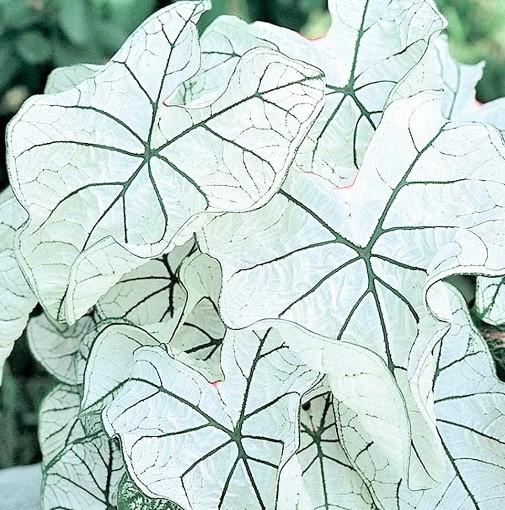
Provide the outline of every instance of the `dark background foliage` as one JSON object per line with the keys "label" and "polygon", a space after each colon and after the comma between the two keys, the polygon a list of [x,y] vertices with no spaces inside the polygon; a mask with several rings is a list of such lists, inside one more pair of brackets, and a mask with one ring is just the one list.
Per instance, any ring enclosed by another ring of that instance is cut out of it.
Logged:
{"label": "dark background foliage", "polygon": [[[3,133],[8,122],[23,101],[30,95],[42,92],[49,72],[55,67],[80,63],[103,63],[112,54],[139,23],[157,9],[169,4],[171,0],[0,0],[0,129]],[[0,394],[0,468],[35,462],[40,459],[36,432],[38,408],[43,397],[54,382],[31,357],[25,338],[20,338],[7,364]],[[449,21],[448,32],[452,51],[455,57],[466,63],[487,62],[484,77],[478,88],[478,99],[485,102],[505,95],[505,0],[437,0],[438,5]],[[325,0],[213,0],[214,10],[202,18],[202,28],[220,14],[235,14],[249,21],[260,20],[295,29],[310,37],[317,37],[325,33],[329,23]],[[0,190],[7,185],[4,137],[2,134],[0,148]],[[499,356],[505,358],[504,340],[495,338]]]}

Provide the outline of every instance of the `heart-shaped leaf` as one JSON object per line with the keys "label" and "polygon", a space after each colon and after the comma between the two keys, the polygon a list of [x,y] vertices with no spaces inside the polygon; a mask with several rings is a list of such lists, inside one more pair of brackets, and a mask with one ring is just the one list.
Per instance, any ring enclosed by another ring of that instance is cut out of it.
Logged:
{"label": "heart-shaped leaf", "polygon": [[132,375],[102,415],[107,431],[120,437],[128,470],[136,484],[149,496],[171,499],[186,508],[269,508],[275,508],[279,470],[295,452],[298,446],[298,415],[301,396],[318,380],[319,375],[301,364],[283,342],[281,329],[270,328],[227,332],[222,352],[223,380],[211,383],[192,368],[173,358],[160,348],[146,347],[136,351]]}
{"label": "heart-shaped leaf", "polygon": [[[499,132],[490,126],[467,123],[449,123],[442,118],[438,96],[433,93],[424,93],[390,104],[368,149],[358,178],[351,188],[337,189],[315,175],[293,172],[280,194],[261,210],[215,219],[205,228],[200,240],[202,248],[220,261],[223,269],[223,286],[220,308],[224,322],[231,327],[243,327],[263,318],[282,318],[292,320],[318,333],[366,346],[383,358],[403,391],[408,391],[403,382],[408,363],[408,353],[417,336],[419,319],[426,314],[424,288],[438,279],[458,273],[496,274],[503,271],[503,192],[505,188],[505,147]],[[395,498],[395,476],[389,476],[386,469],[377,471],[385,478],[381,482],[371,464],[361,455],[377,494],[387,490],[388,494],[375,499]],[[371,440],[356,437],[354,447],[357,453],[359,440],[365,445]]]}
{"label": "heart-shaped leaf", "polygon": [[9,172],[15,194],[29,214],[29,221],[17,236],[18,258],[35,293],[49,314],[61,321],[73,323],[126,273],[186,241],[203,220],[202,215],[253,209],[266,203],[280,186],[297,149],[319,112],[324,93],[324,81],[321,71],[268,49],[252,50],[237,63],[222,95],[206,103],[178,104],[173,94],[183,82],[195,75],[201,62],[196,22],[208,5],[207,0],[178,2],[156,13],[139,27],[110,61],[77,85],[60,93],[32,97],[26,102],[10,125],[8,132]]}
{"label": "heart-shaped leaf", "polygon": [[[394,88],[419,62],[427,49],[431,37],[442,29],[445,22],[431,2],[423,0],[329,0],[332,23],[329,33],[322,40],[310,41],[294,32],[264,23],[247,24],[237,18],[222,16],[208,27],[202,38],[202,50],[205,57],[201,72],[189,83],[187,94],[191,97],[199,97],[218,92],[222,87],[222,74],[228,74],[240,57],[251,48],[261,46],[278,49],[290,57],[312,63],[322,69],[327,77],[326,100],[324,108],[297,155],[296,162],[302,170],[315,173],[340,186],[351,184],[361,164],[365,150],[382,117],[382,113]],[[427,88],[418,88],[409,94]]]}

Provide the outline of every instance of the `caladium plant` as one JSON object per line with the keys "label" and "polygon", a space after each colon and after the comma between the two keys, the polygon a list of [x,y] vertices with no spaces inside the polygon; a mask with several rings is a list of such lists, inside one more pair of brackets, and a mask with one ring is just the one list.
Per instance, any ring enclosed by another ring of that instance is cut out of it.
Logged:
{"label": "caladium plant", "polygon": [[196,23],[209,4],[208,0],[179,1],[148,18],[104,66],[81,65],[53,71],[43,95],[28,99],[7,129],[10,188],[0,196],[1,261],[0,366],[25,327],[33,355],[59,382],[41,406],[39,438],[43,455],[43,509],[329,510],[462,508],[496,510],[505,504],[505,386],[496,376],[490,355],[473,318],[495,325],[504,324],[505,296],[505,111],[502,101],[477,106],[474,91],[483,66],[463,66],[452,59],[441,31],[446,23],[430,0],[329,0],[332,27],[323,39],[311,42],[288,30],[262,23],[249,25],[233,17],[221,16],[199,36]]}

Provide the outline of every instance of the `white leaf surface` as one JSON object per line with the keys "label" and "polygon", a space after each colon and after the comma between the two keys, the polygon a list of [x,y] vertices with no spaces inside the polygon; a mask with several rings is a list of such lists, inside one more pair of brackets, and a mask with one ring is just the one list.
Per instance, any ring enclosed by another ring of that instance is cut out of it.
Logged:
{"label": "white leaf surface", "polygon": [[333,397],[329,392],[306,402],[301,413],[301,441],[297,457],[302,469],[304,483],[312,502],[311,508],[325,510],[343,509],[348,510],[376,510],[372,498],[365,484],[349,461],[339,441],[333,405]]}
{"label": "white leaf surface", "polygon": [[[349,342],[337,341],[308,332],[295,324],[282,321],[272,321],[281,324],[291,350],[312,369],[327,375],[328,382],[335,399],[333,406],[341,445],[352,466],[369,485],[369,489],[378,501],[386,498],[382,493],[389,495],[389,491],[395,492],[398,478],[407,477],[411,452],[411,431],[405,399],[396,381],[381,358],[367,349]],[[390,502],[384,502],[382,508],[387,509]]]}
{"label": "white leaf surface", "polygon": [[129,324],[119,324],[112,322],[105,325],[95,339],[84,372],[84,385],[82,403],[83,412],[100,412],[106,403],[113,395],[128,379],[131,374],[135,351],[143,346],[161,346],[159,339],[145,329]]}
{"label": "white leaf surface", "polygon": [[495,278],[479,277],[477,281],[476,298],[476,306],[478,313],[483,321],[494,326],[499,326],[505,324],[505,278]]}
{"label": "white leaf surface", "polygon": [[41,445],[44,456],[43,465],[42,510],[60,510],[64,509],[81,510],[108,510],[115,505],[117,486],[124,472],[121,457],[117,448],[97,426],[92,433],[85,430],[78,416],[79,408],[79,395],[76,389],[65,385],[58,385],[48,396],[44,402],[41,415],[40,432]]}
{"label": "white leaf surface", "polygon": [[152,260],[135,270],[127,274],[97,302],[96,309],[98,316],[102,319],[109,319],[118,318],[127,320],[139,326],[143,326],[163,322],[173,324],[174,329],[178,324],[185,307],[187,296],[187,292],[180,280],[179,275],[180,266],[188,254],[196,249],[194,240],[190,240],[181,247],[177,247],[169,253],[158,259]]}
{"label": "white leaf surface", "polygon": [[13,347],[16,339],[20,337],[27,324],[30,313],[36,304],[36,299],[29,287],[19,266],[13,251],[15,232],[26,220],[26,213],[13,196],[10,188],[0,193],[0,386],[2,380],[3,366]]}
{"label": "white leaf surface", "polygon": [[228,74],[239,57],[252,47],[263,46],[278,49],[290,57],[312,63],[322,69],[327,77],[326,100],[323,111],[297,155],[296,164],[305,171],[316,173],[338,186],[351,184],[361,164],[365,150],[382,117],[382,113],[395,86],[422,58],[431,37],[442,29],[445,23],[431,1],[421,0],[330,0],[329,7],[332,19],[332,28],[322,40],[310,41],[291,31],[263,23],[249,25],[233,17],[221,17],[208,27],[202,38],[202,50],[205,57],[201,71],[189,84],[187,95],[199,97],[219,92],[225,82],[223,76]]}
{"label": "white leaf surface", "polygon": [[49,74],[44,91],[45,94],[52,94],[62,92],[77,86],[83,81],[92,77],[93,75],[101,70],[101,66],[88,64],[78,64],[76,65],[56,68]]}
{"label": "white leaf surface", "polygon": [[136,351],[132,376],[104,412],[104,424],[109,434],[119,436],[128,470],[137,485],[149,496],[169,498],[188,509],[275,508],[279,470],[298,449],[298,415],[301,396],[317,382],[319,375],[300,364],[284,343],[281,329],[254,329],[227,332],[222,352],[223,380],[211,383],[196,371],[170,356],[160,348],[146,347]]}
{"label": "white leaf surface", "polygon": [[57,323],[44,313],[28,321],[27,334],[31,352],[37,360],[48,372],[60,381],[69,385],[76,385],[81,384],[80,376],[80,365],[83,361],[82,354],[82,346],[84,338],[95,326],[94,320],[87,316],[82,318],[72,326],[65,326]]}
{"label": "white leaf surface", "polygon": [[48,313],[59,320],[73,323],[127,272],[185,242],[204,219],[201,215],[253,209],[266,203],[281,185],[295,152],[318,114],[323,96],[324,82],[321,71],[268,49],[253,50],[240,59],[223,94],[209,103],[177,104],[171,96],[183,82],[196,74],[200,64],[199,42],[195,23],[209,4],[203,0],[178,2],[153,15],[138,28],[113,58],[90,77],[64,92],[29,98],[11,123],[8,132],[8,167],[14,192],[29,214],[29,221],[18,234],[16,247],[19,260],[30,283]]}
{"label": "white leaf surface", "polygon": [[470,120],[483,109],[476,100],[476,86],[482,77],[484,67],[484,63],[469,65],[457,62],[451,55],[446,34],[432,38],[432,39],[420,63],[410,71],[408,75],[401,81],[392,93],[391,100],[408,97],[421,90],[438,90],[442,92],[442,111],[445,118],[452,120]]}
{"label": "white leaf surface", "polygon": [[431,404],[434,411],[438,431],[445,455],[446,475],[444,482],[438,487],[427,491],[409,491],[403,482],[399,489],[399,507],[403,510],[442,508],[459,508],[467,510],[495,510],[505,505],[505,443],[503,439],[503,430],[505,423],[505,384],[497,379],[494,364],[484,341],[472,323],[463,298],[453,289],[447,286],[452,313],[451,328],[446,336],[433,342],[426,344],[429,354],[417,368],[418,375],[433,389]]}
{"label": "white leaf surface", "polygon": [[59,384],[46,396],[41,405],[39,417],[39,427],[38,431],[39,441],[42,453],[44,466],[49,464],[55,456],[61,452],[65,447],[75,439],[84,436],[85,432],[78,417],[81,398],[78,387],[71,387],[67,385]]}
{"label": "white leaf surface", "polygon": [[[201,248],[219,260],[223,269],[223,289],[220,300],[220,309],[225,325],[240,328],[266,318],[282,318],[296,322],[320,334],[360,344],[382,356],[403,391],[409,391],[402,382],[408,362],[408,353],[418,334],[418,322],[426,313],[424,289],[439,279],[458,273],[501,274],[504,270],[503,250],[505,225],[503,212],[505,184],[505,148],[500,133],[490,126],[467,123],[448,123],[442,118],[439,97],[433,93],[424,93],[390,104],[366,153],[362,168],[353,187],[338,190],[316,176],[294,171],[280,194],[261,210],[214,219],[205,229],[200,241]],[[369,470],[377,501],[395,498],[393,481],[396,475],[380,469],[383,463],[366,464]],[[438,478],[438,459],[424,458],[423,462],[428,466],[424,479]],[[370,442],[362,436],[363,446]],[[429,433],[429,426],[420,435]]]}
{"label": "white leaf surface", "polygon": [[302,478],[302,471],[300,465],[296,456],[293,456],[286,464],[281,471],[279,482],[279,493],[277,505],[277,510],[301,510],[310,509],[311,505],[311,500],[304,486]]}

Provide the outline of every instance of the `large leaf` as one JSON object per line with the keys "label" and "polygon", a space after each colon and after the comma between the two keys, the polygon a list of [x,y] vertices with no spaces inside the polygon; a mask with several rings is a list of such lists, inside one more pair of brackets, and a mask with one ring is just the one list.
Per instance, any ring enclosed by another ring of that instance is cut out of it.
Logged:
{"label": "large leaf", "polygon": [[305,487],[311,497],[313,508],[327,510],[337,509],[356,510],[366,510],[375,509],[370,493],[363,481],[350,463],[339,441],[335,416],[333,408],[333,398],[330,392],[306,402],[301,413],[301,442],[297,457],[301,465]]}
{"label": "large leaf", "polygon": [[0,194],[0,385],[2,380],[3,366],[13,347],[16,339],[20,337],[28,321],[29,315],[36,304],[36,300],[27,283],[16,260],[13,249],[15,232],[23,223],[26,219],[26,213],[12,195],[9,188]]}
{"label": "large leaf", "polygon": [[447,288],[452,312],[451,327],[447,335],[433,344],[428,343],[428,354],[417,368],[419,376],[433,389],[431,400],[426,402],[433,407],[438,430],[445,455],[446,475],[444,482],[437,488],[427,491],[409,491],[403,482],[399,489],[399,509],[464,508],[470,510],[493,510],[502,507],[505,503],[504,479],[505,463],[505,443],[503,439],[503,429],[505,422],[505,384],[497,379],[493,363],[484,341],[471,322],[464,300],[456,291]]}
{"label": "large leaf", "polygon": [[[218,259],[223,267],[223,289],[219,304],[225,323],[240,328],[265,318],[283,318],[293,320],[323,334],[360,340],[383,356],[390,368],[405,366],[404,357],[417,331],[416,324],[423,308],[422,291],[427,271],[434,262],[433,277],[458,272],[498,272],[502,264],[500,232],[503,220],[500,193],[504,186],[505,148],[499,133],[490,126],[446,122],[441,118],[437,96],[429,92],[391,104],[370,147],[355,185],[348,189],[335,189],[316,176],[294,172],[280,194],[261,210],[216,218],[205,229],[200,238],[202,248]],[[457,254],[452,252],[454,242],[464,242]],[[487,246],[486,255],[480,247]]]}
{"label": "large leaf", "polygon": [[[431,92],[391,103],[366,153],[362,168],[354,185],[347,189],[336,189],[317,176],[294,171],[280,194],[261,210],[214,219],[203,231],[201,248],[220,260],[223,270],[223,289],[219,306],[224,322],[231,327],[242,327],[264,318],[286,318],[319,333],[364,345],[383,357],[401,388],[408,393],[404,382],[409,350],[417,335],[419,319],[425,314],[424,289],[428,272],[430,285],[438,279],[458,273],[503,274],[503,199],[505,168],[505,148],[500,134],[491,126],[446,122],[441,115],[439,97]],[[437,478],[439,460],[431,454],[420,461],[427,469],[426,478]],[[372,472],[377,491],[388,490],[388,497],[394,498],[393,485],[380,483]]]}
{"label": "large leaf", "polygon": [[255,23],[251,25],[232,17],[220,17],[205,31],[202,40],[202,50],[205,56],[202,71],[189,83],[189,96],[199,96],[215,92],[222,87],[222,74],[228,74],[239,57],[252,47],[263,46],[279,49],[287,55],[319,66],[327,75],[326,104],[298,155],[296,161],[303,170],[316,173],[337,185],[350,185],[361,164],[365,150],[381,119],[383,110],[394,87],[422,58],[431,37],[445,25],[443,20],[430,0],[330,0],[329,7],[332,19],[332,27],[325,38],[314,42],[288,30],[262,23]]}
{"label": "large leaf", "polygon": [[180,105],[172,95],[182,83],[197,72],[200,62],[199,42],[195,23],[209,2],[177,2],[149,18],[127,41],[110,62],[75,86],[59,93],[33,97],[26,102],[10,125],[8,132],[10,178],[16,195],[29,214],[29,221],[17,236],[18,258],[29,281],[48,314],[72,324],[126,273],[187,240],[203,219],[201,214],[248,210],[263,205],[279,188],[296,150],[319,112],[325,84],[320,71],[268,49],[253,50],[240,59],[221,96],[211,101]]}
{"label": "large leaf", "polygon": [[99,427],[95,426],[92,432],[84,428],[78,416],[79,408],[79,396],[76,390],[61,384],[47,397],[42,410],[40,428],[41,447],[44,454],[43,471],[42,506],[43,510],[60,510],[66,508],[74,510],[109,510],[115,506],[117,487],[124,472],[121,458],[118,449]]}
{"label": "large leaf", "polygon": [[209,510],[220,508],[275,509],[279,470],[298,449],[298,415],[301,396],[318,380],[319,375],[302,365],[283,342],[281,329],[263,328],[228,332],[223,346],[222,359],[224,380],[211,383],[190,367],[171,357],[159,348],[147,347],[136,350],[132,375],[103,414],[106,431],[120,437],[128,470],[136,484],[149,496],[169,498],[186,508],[205,508]]}

